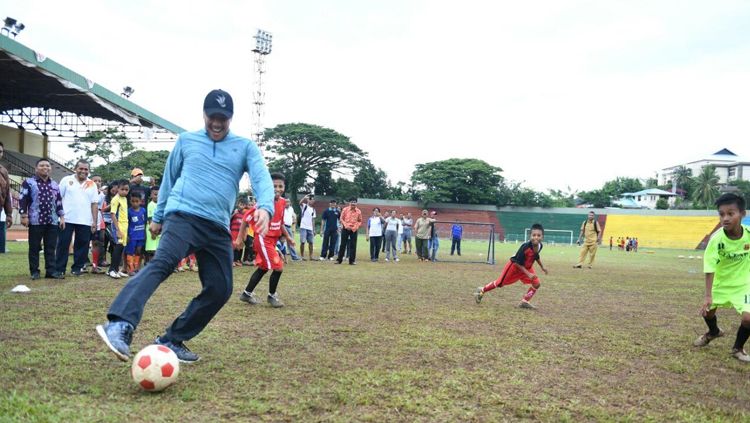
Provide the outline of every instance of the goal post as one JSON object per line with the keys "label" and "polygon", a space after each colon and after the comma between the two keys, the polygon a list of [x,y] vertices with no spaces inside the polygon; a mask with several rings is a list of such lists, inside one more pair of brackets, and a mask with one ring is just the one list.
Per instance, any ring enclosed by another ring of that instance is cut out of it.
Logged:
{"label": "goal post", "polygon": [[[544,242],[551,244],[565,244],[574,245],[574,231],[570,230],[544,229]],[[530,228],[525,228],[524,233],[524,242],[527,242],[530,238]]]}
{"label": "goal post", "polygon": [[[434,224],[438,234],[439,242],[437,257],[437,261],[442,262],[471,263],[495,265],[495,244],[496,238],[495,225],[491,223],[459,221],[436,221]],[[461,255],[458,255],[458,248],[451,256],[451,248],[453,243],[452,230],[454,225],[458,225],[462,228],[460,247]]]}

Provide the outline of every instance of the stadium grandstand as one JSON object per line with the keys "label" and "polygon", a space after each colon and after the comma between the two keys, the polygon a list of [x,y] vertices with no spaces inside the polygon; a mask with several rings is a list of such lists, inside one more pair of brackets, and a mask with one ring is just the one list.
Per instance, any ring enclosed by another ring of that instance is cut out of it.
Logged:
{"label": "stadium grandstand", "polygon": [[101,86],[40,53],[29,48],[9,37],[0,35],[0,128],[0,140],[5,146],[5,158],[2,163],[9,171],[11,178],[11,195],[17,197],[22,180],[35,174],[35,163],[40,158],[47,158],[53,166],[51,178],[58,180],[73,172],[65,166],[64,160],[50,152],[51,143],[69,143],[93,131],[102,131],[113,128],[127,135],[129,139],[135,142],[166,141],[174,140],[184,129],[135,104],[125,97],[127,89],[121,95]]}

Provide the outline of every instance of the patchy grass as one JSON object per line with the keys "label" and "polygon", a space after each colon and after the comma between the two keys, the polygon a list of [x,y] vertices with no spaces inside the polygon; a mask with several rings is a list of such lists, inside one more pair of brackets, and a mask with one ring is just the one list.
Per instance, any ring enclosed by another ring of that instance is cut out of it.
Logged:
{"label": "patchy grass", "polygon": [[[516,245],[498,245],[498,264],[418,263],[414,256],[403,257],[400,263],[370,263],[366,258],[367,245],[362,241],[358,266],[317,262],[289,263],[281,280],[280,295],[287,305],[284,309],[246,305],[236,299],[253,269],[235,270],[235,295],[202,334],[188,343],[203,358],[199,363],[183,366],[178,384],[159,394],[142,393],[129,378],[129,366],[116,360],[96,336],[93,326],[102,322],[109,304],[125,282],[92,275],[60,281],[27,279],[26,243],[12,243],[12,253],[0,257],[0,417],[0,421],[251,421],[495,421],[529,419],[548,421],[734,421],[750,419],[750,367],[729,357],[739,318],[730,309],[719,312],[720,325],[729,335],[704,349],[691,348],[691,341],[706,328],[697,311],[703,297],[702,259],[678,259],[678,255],[701,255],[693,251],[661,250],[629,254],[601,249],[594,269],[572,269],[578,249],[548,245],[542,257],[550,272],[534,300],[539,310],[529,311],[515,307],[525,290],[520,283],[490,292],[478,306],[471,295],[475,287],[496,278],[506,258],[515,253]],[[174,274],[151,298],[133,342],[134,351],[146,345],[176,317],[200,288],[196,273]],[[8,292],[20,282],[33,288],[27,295]],[[267,289],[268,275],[259,287],[260,294]],[[441,255],[450,248],[445,240]]]}

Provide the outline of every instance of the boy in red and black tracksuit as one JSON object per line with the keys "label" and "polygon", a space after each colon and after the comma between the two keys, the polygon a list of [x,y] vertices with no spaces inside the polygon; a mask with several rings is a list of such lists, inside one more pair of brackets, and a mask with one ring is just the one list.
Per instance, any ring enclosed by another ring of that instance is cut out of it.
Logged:
{"label": "boy in red and black tracksuit", "polygon": [[239,236],[240,227],[246,213],[246,203],[243,199],[238,200],[236,208],[230,219],[230,231],[234,248],[233,251],[233,266],[237,267],[242,265],[242,246],[237,247],[237,240]]}
{"label": "boy in red and black tracksuit", "polygon": [[[284,211],[286,207],[286,200],[282,197],[285,190],[285,176],[279,173],[272,173],[271,177],[275,191],[274,206],[274,211],[267,234],[264,236],[257,233],[252,244],[255,251],[255,263],[257,268],[251,277],[246,288],[240,296],[240,300],[252,305],[257,304],[260,300],[253,294],[254,289],[268,270],[272,270],[269,286],[268,302],[273,307],[283,307],[283,303],[278,298],[276,291],[283,269],[283,260],[276,249],[276,243],[280,237],[284,236],[289,245],[294,246],[294,241],[285,228],[283,221]],[[248,225],[254,225],[254,213],[257,208],[253,207],[246,212],[241,225],[238,236],[234,243],[236,248],[240,248],[246,236]]]}
{"label": "boy in red and black tracksuit", "polygon": [[527,242],[522,244],[515,256],[511,257],[509,261],[505,266],[499,278],[483,287],[478,287],[474,293],[477,303],[480,303],[484,294],[489,291],[499,287],[510,285],[520,280],[523,284],[531,285],[518,307],[525,308],[535,308],[530,301],[540,286],[540,281],[533,268],[534,261],[538,263],[542,271],[547,274],[547,270],[543,265],[540,259],[540,252],[543,247],[541,242],[543,239],[544,231],[541,224],[534,224],[531,228],[531,239]]}

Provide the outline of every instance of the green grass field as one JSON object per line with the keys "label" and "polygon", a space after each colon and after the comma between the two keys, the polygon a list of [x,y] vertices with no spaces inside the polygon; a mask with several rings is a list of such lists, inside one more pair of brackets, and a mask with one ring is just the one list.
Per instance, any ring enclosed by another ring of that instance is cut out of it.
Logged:
{"label": "green grass field", "polygon": [[[94,326],[104,320],[108,306],[124,282],[93,275],[56,280],[29,281],[25,243],[11,243],[12,253],[0,257],[0,421],[510,421],[524,419],[548,421],[744,421],[750,420],[750,368],[729,355],[739,320],[733,310],[721,310],[718,323],[729,335],[700,350],[690,344],[706,327],[697,312],[703,297],[702,260],[677,257],[702,254],[694,251],[656,250],[629,254],[601,249],[594,269],[572,269],[579,250],[573,247],[548,246],[541,257],[550,271],[534,300],[538,310],[526,310],[515,307],[526,289],[521,283],[490,292],[479,306],[471,295],[475,287],[496,278],[506,258],[513,254],[517,246],[497,244],[498,264],[420,263],[411,255],[396,263],[369,263],[366,243],[360,242],[358,266],[317,262],[289,263],[278,290],[287,307],[249,306],[236,299],[253,269],[245,267],[235,271],[235,294],[202,334],[187,343],[203,360],[182,366],[179,383],[159,394],[142,393],[130,379],[129,365],[116,360],[95,334]],[[196,272],[175,274],[152,296],[132,344],[135,351],[150,343],[200,290]],[[8,292],[18,283],[33,288],[27,295]],[[487,246],[467,247],[464,254],[481,252]],[[258,288],[261,294],[267,289],[268,275]],[[440,247],[443,256],[450,246],[447,241]]]}

